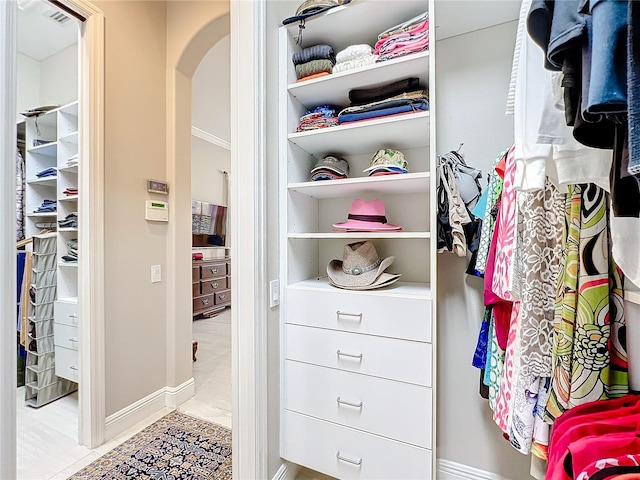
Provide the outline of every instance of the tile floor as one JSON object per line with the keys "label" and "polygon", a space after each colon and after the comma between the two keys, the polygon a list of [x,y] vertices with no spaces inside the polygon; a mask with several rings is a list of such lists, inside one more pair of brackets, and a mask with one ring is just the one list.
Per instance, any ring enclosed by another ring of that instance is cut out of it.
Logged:
{"label": "tile floor", "polygon": [[[169,412],[169,407],[161,410],[95,450],[77,445],[77,392],[37,409],[24,406],[24,392],[23,387],[17,390],[18,462],[18,480],[60,480],[65,479]],[[193,365],[193,373],[196,386],[196,395],[177,409],[183,412],[231,428],[232,393],[231,382],[231,320],[229,308],[212,319],[195,320],[193,324],[193,337],[198,343],[197,361]]]}

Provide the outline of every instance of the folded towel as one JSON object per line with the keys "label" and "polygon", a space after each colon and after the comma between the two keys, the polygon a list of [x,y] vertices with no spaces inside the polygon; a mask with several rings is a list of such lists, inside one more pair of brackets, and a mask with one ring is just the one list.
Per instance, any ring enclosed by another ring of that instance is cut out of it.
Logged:
{"label": "folded towel", "polygon": [[411,77],[378,87],[365,89],[353,89],[349,91],[349,98],[353,106],[354,105],[359,105],[386,99],[393,96],[410,91],[417,90],[419,83],[419,79],[415,77]]}
{"label": "folded towel", "polygon": [[332,73],[333,64],[330,60],[324,59],[321,60],[313,60],[302,64],[296,65],[296,75],[298,79],[311,75],[322,72]]}
{"label": "folded towel", "polygon": [[336,54],[336,63],[338,63],[355,60],[359,58],[367,56],[373,54],[373,49],[370,45],[364,44],[358,44],[356,45],[352,45],[342,50]]}
{"label": "folded towel", "polygon": [[355,59],[336,63],[336,65],[334,65],[332,73],[334,74],[351,70],[373,64],[378,60],[378,56],[370,54],[369,55]]}
{"label": "folded towel", "polygon": [[304,49],[298,52],[295,52],[292,56],[293,65],[298,65],[306,63],[313,60],[321,60],[325,59],[330,60],[332,64],[336,62],[335,54],[333,48],[329,45],[323,44],[319,44]]}

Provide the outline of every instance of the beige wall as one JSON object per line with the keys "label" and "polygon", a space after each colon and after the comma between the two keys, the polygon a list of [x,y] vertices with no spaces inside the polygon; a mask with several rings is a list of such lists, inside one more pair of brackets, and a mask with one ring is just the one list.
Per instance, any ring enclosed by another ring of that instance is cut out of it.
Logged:
{"label": "beige wall", "polygon": [[225,177],[220,170],[230,171],[230,151],[224,148],[195,136],[192,136],[192,160],[191,173],[192,199],[222,205],[228,205],[229,195]]}
{"label": "beige wall", "polygon": [[166,385],[166,371],[164,361],[166,356],[165,299],[167,294],[166,281],[150,284],[150,267],[154,264],[166,265],[167,225],[147,222],[144,217],[144,201],[150,198],[145,183],[147,178],[163,178],[165,174],[166,147],[163,140],[165,135],[166,7],[163,2],[129,1],[124,2],[96,1],[96,5],[105,15],[105,202],[106,406],[107,417]]}

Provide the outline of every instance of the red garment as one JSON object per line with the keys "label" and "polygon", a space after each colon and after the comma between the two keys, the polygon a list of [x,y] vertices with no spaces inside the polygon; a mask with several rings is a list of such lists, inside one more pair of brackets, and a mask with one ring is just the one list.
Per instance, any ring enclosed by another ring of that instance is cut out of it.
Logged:
{"label": "red garment", "polygon": [[[581,439],[573,443],[569,448],[572,464],[572,476],[570,477],[565,474],[565,479],[587,480],[593,476],[607,464],[615,465],[616,461],[614,459],[623,457],[629,455],[636,455],[640,454],[640,439],[635,432],[592,436]],[[631,458],[628,463],[631,464],[637,460]],[[605,479],[611,476],[604,476]]]}
{"label": "red garment", "polygon": [[[635,436],[636,431],[640,422],[640,404],[629,408],[608,411],[601,420],[585,421],[566,430],[563,435],[555,439],[555,443],[549,454],[546,480],[571,480],[564,470],[564,463],[569,452],[574,452],[573,444],[589,437],[594,437],[603,439],[613,435],[624,434]],[[600,448],[594,451],[596,455],[600,455],[597,459],[609,456],[600,453]],[[638,443],[639,452],[621,451],[617,456],[627,453],[640,453],[640,443]],[[581,463],[580,467],[584,467],[588,463]]]}

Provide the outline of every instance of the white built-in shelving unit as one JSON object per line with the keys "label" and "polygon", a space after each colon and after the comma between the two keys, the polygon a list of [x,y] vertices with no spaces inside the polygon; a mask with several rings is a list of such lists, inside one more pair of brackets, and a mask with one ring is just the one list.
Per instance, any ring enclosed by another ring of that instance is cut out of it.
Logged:
{"label": "white built-in shelving unit", "polygon": [[[357,69],[297,83],[291,55],[302,48],[325,42],[337,52],[352,44],[375,44],[378,33],[428,10],[433,21],[432,1],[400,0],[381,14],[379,2],[360,0],[307,19],[303,35],[303,46],[297,45],[298,23],[280,28],[280,242],[282,290],[281,311],[281,456],[287,460],[337,478],[434,478],[435,454],[435,246],[431,236],[435,229],[435,135],[433,94],[430,111],[374,119],[305,132],[295,132],[301,116],[318,105],[330,104],[348,107],[350,89],[375,87],[410,77],[418,77],[422,86],[434,91],[434,49]],[[382,289],[363,291],[343,290],[329,285],[325,268],[331,259],[342,259],[344,245],[359,240],[371,240],[381,257],[396,256],[388,272],[403,274],[401,281]],[[402,232],[333,232],[332,223],[345,221],[354,198],[382,199],[389,222],[404,227]],[[370,178],[363,171],[379,148],[394,148],[403,152],[409,164],[409,174]],[[348,179],[309,182],[310,171],[317,161],[331,152],[345,157],[351,166]]]}

